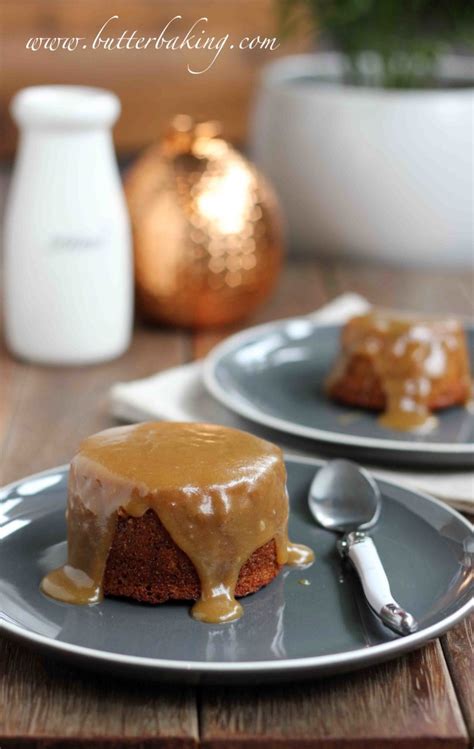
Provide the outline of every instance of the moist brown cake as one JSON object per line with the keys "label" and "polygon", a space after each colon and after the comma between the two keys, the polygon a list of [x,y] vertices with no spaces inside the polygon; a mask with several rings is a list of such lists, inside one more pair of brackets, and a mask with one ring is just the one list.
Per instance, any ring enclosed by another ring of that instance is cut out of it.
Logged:
{"label": "moist brown cake", "polygon": [[[120,511],[114,539],[108,558],[104,578],[104,595],[132,598],[138,601],[154,604],[162,603],[168,600],[198,600],[201,593],[200,581],[195,568],[189,558],[174,542],[153,510],[148,510],[141,518],[129,517],[124,511]],[[235,590],[235,596],[242,597],[255,592],[270,582],[282,568],[278,563],[275,542],[271,540],[255,551],[241,568]]]}
{"label": "moist brown cake", "polygon": [[465,334],[459,322],[454,319],[416,317],[385,310],[374,310],[368,314],[353,318],[344,327],[341,339],[341,353],[327,381],[327,392],[331,398],[351,406],[383,411],[382,423],[388,427],[408,430],[423,427],[430,419],[431,411],[466,403],[470,396],[471,384]]}
{"label": "moist brown cake", "polygon": [[104,595],[126,597],[149,603],[161,603],[167,600],[195,600],[192,615],[201,621],[222,622],[238,618],[243,610],[235,598],[254,592],[274,579],[283,564],[307,564],[314,558],[311,549],[289,542],[287,533],[288,507],[285,466],[281,450],[275,445],[238,430],[207,424],[150,423],[106,430],[85,440],[71,463],[68,494],[68,562],[46,575],[42,582],[43,592],[62,601],[85,604],[99,602]]}

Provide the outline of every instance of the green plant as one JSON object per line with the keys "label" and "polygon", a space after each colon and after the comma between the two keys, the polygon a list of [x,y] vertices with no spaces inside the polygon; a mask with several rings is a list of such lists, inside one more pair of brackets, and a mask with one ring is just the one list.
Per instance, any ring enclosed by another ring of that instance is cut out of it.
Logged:
{"label": "green plant", "polygon": [[[292,34],[301,23],[310,23],[311,29],[319,31],[346,56],[347,64],[346,81],[356,84],[374,84],[392,88],[420,87],[433,85],[436,64],[440,54],[454,45],[472,47],[474,36],[474,0],[278,0],[282,35]],[[367,56],[367,52],[373,53],[372,60]]]}

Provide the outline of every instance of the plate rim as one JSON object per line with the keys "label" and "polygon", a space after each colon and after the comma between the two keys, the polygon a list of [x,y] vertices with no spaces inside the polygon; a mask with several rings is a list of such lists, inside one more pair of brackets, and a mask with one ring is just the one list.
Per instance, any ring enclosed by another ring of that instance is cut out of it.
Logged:
{"label": "plate rim", "polygon": [[[228,675],[251,674],[259,677],[274,674],[288,674],[296,671],[300,673],[324,671],[324,669],[335,669],[339,666],[355,667],[378,662],[380,655],[384,661],[413,650],[430,640],[444,633],[474,610],[474,597],[456,611],[435,624],[407,636],[369,647],[360,648],[339,653],[280,660],[226,662],[186,661],[119,654],[64,642],[36,633],[5,620],[0,608],[0,633],[5,632],[30,645],[34,644],[52,652],[77,657],[81,657],[87,661],[110,663],[120,666],[143,668],[150,672],[195,675]],[[416,490],[409,489],[393,481],[376,479],[380,482],[421,497],[425,500],[440,507],[459,521],[472,533],[473,525],[460,513],[436,498]],[[0,488],[0,507],[3,495],[10,493],[18,484],[47,475],[53,472],[63,472],[69,469],[69,464],[62,464],[21,478]],[[285,462],[301,463],[320,466],[327,461],[305,456],[293,456],[285,453]]]}
{"label": "plate rim", "polygon": [[318,322],[310,315],[284,318],[247,328],[230,336],[215,346],[206,356],[203,363],[202,376],[206,388],[213,397],[227,408],[250,421],[285,433],[326,443],[345,446],[374,448],[380,450],[392,450],[401,452],[420,453],[474,455],[474,443],[433,443],[420,441],[396,440],[373,437],[362,437],[301,425],[291,421],[267,414],[254,405],[244,396],[238,393],[234,396],[221,385],[217,376],[217,368],[223,357],[252,338],[257,333],[265,333],[290,323],[302,321],[309,322],[315,329],[328,328],[341,328],[342,324]]}

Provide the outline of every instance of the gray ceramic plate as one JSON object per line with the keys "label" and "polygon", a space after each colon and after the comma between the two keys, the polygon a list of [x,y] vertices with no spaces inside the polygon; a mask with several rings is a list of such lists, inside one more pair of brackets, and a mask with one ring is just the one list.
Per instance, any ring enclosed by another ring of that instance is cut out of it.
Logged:
{"label": "gray ceramic plate", "polygon": [[319,463],[310,460],[287,460],[291,506],[290,536],[315,548],[317,559],[313,566],[305,570],[285,570],[268,587],[243,600],[245,615],[237,622],[225,625],[207,625],[191,619],[188,604],[167,604],[156,607],[110,599],[89,608],[58,603],[42,595],[38,586],[43,573],[64,560],[66,528],[64,514],[67,485],[67,467],[59,467],[15,483],[0,492],[0,630],[48,653],[94,668],[149,678],[187,682],[236,682],[277,681],[350,670],[388,659],[415,648],[452,626],[468,612],[471,532],[468,522],[452,510],[433,499],[381,481],[383,513],[373,535],[390,579],[395,597],[419,619],[421,631],[402,639],[383,628],[365,604],[358,582],[350,571],[343,568],[335,550],[335,536],[313,525],[306,507],[307,491]]}
{"label": "gray ceramic plate", "polygon": [[[474,414],[471,408],[455,407],[438,413],[438,425],[431,433],[417,435],[389,430],[379,425],[376,417],[373,413],[338,405],[327,398],[324,392],[324,381],[339,351],[340,327],[318,325],[308,317],[283,320],[249,329],[231,337],[215,348],[207,357],[204,368],[204,381],[211,394],[231,410],[252,421],[290,434],[352,449],[356,458],[363,460],[378,458],[401,462],[432,462],[435,456],[437,465],[471,465],[474,454]],[[471,366],[474,371],[474,332],[470,330],[468,337],[472,361]],[[368,452],[361,456],[361,448]]]}

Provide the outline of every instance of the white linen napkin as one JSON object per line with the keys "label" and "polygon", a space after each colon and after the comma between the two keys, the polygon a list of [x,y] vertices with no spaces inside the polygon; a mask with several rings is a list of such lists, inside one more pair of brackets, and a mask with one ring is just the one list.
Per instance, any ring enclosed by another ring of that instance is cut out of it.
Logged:
{"label": "white linen napkin", "polygon": [[[109,401],[112,414],[119,419],[132,422],[152,419],[178,421],[203,421],[252,430],[256,434],[279,443],[288,455],[304,455],[314,457],[328,457],[314,449],[310,441],[278,433],[278,440],[275,432],[244,420],[221,405],[208,394],[203,384],[201,374],[203,362],[199,361],[171,368],[143,379],[125,383],[117,383],[111,388]],[[433,495],[458,509],[474,512],[474,472],[451,469],[414,470],[408,469],[383,469],[379,467],[367,466],[375,475]],[[367,300],[356,294],[350,293],[341,296],[311,315],[312,319],[324,324],[344,322],[356,314],[366,311],[370,306]]]}

